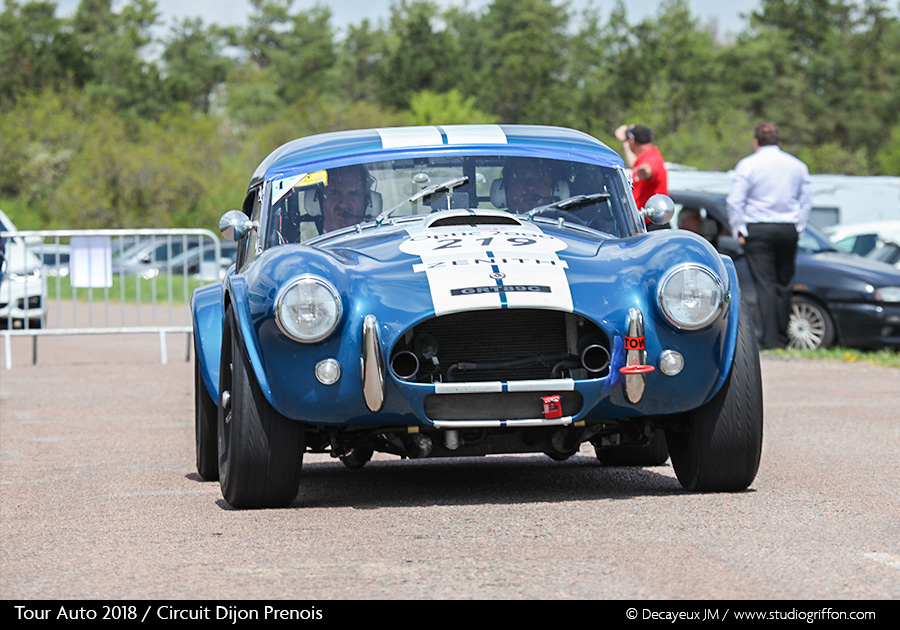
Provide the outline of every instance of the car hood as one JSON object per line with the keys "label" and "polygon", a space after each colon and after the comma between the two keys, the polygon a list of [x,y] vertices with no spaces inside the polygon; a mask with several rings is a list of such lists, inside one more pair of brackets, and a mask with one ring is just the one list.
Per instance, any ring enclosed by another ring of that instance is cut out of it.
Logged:
{"label": "car hood", "polygon": [[[534,222],[498,212],[472,214],[466,213],[444,213],[424,219],[400,222],[358,231],[347,232],[315,241],[314,246],[328,252],[349,263],[359,257],[366,257],[384,263],[411,255],[431,259],[452,260],[460,255],[473,252],[496,251],[533,255],[539,253],[554,251],[566,257],[594,257],[605,238],[601,233],[561,227],[556,222],[542,221]],[[471,223],[454,223],[454,217],[472,217]],[[503,217],[507,222],[495,223],[497,217]]]}
{"label": "car hood", "polygon": [[8,239],[5,244],[4,273],[14,273],[18,274],[29,273],[43,266],[40,259],[35,255],[18,239]]}
{"label": "car hood", "polygon": [[854,277],[878,287],[891,286],[900,286],[900,270],[890,265],[851,254],[837,251],[822,251],[818,252],[800,252],[798,256],[798,264],[804,264],[823,273],[834,274],[839,273]]}

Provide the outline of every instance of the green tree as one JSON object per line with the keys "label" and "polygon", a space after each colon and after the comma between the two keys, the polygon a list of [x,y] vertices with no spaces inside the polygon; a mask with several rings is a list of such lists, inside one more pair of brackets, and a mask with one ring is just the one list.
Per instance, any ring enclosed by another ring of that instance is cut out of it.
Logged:
{"label": "green tree", "polygon": [[381,29],[374,28],[368,20],[364,20],[358,25],[349,25],[347,35],[338,47],[338,58],[335,65],[332,81],[337,88],[337,95],[351,102],[364,100],[377,101],[378,85],[377,75],[379,66],[382,62],[384,52],[387,48],[387,34]]}
{"label": "green tree", "polygon": [[272,69],[260,68],[249,62],[234,67],[229,73],[225,89],[226,109],[230,118],[238,125],[246,129],[264,123],[272,118],[285,106],[278,92],[278,76]]}
{"label": "green tree", "polygon": [[726,65],[740,69],[729,78],[735,94],[747,96],[746,107],[754,117],[774,119],[799,146],[827,145],[844,147],[848,155],[862,155],[862,160],[853,159],[855,170],[867,169],[867,158],[855,150],[865,146],[868,153],[874,153],[885,137],[878,131],[893,121],[900,112],[899,88],[900,58],[897,19],[889,17],[882,0],[872,0],[861,5],[843,0],[764,0],[759,10],[751,15],[750,27],[726,56]]}
{"label": "green tree", "polygon": [[487,20],[482,18],[478,13],[468,10],[467,6],[452,6],[443,13],[443,20],[448,37],[457,43],[457,49],[453,51],[457,56],[452,60],[460,70],[461,76],[452,87],[464,97],[477,97],[475,102],[486,86],[485,68],[489,59],[489,35],[487,27]]}
{"label": "green tree", "polygon": [[118,13],[113,10],[112,0],[81,0],[71,23],[75,37],[88,59],[89,79],[86,84],[86,90],[94,98],[108,100],[118,108],[133,110],[142,116],[157,116],[164,109],[159,72],[155,64],[147,60],[147,47],[153,42],[152,29],[159,21],[154,0],[129,0]]}
{"label": "green tree", "polygon": [[319,93],[330,89],[329,75],[337,59],[337,54],[333,30],[330,23],[331,14],[328,9],[319,7],[293,14],[289,11],[293,0],[250,0],[255,12],[251,16],[247,27],[238,31],[237,43],[249,54],[248,63],[264,72],[275,81],[277,95],[283,103],[289,103],[312,92]]}
{"label": "green tree", "polygon": [[450,31],[443,27],[443,20],[435,2],[420,0],[401,0],[391,6],[390,28],[381,59],[376,71],[380,103],[396,108],[407,108],[409,95],[422,90],[441,92],[449,91],[464,78],[463,69],[457,61],[460,50],[459,44]]}
{"label": "green tree", "polygon": [[13,0],[6,0],[3,10],[0,14],[0,111],[8,109],[20,97],[31,92],[38,92],[47,88],[60,89],[66,86],[82,86],[88,77],[86,59],[75,38],[62,19],[55,16],[55,2],[28,2],[23,5]]}
{"label": "green tree", "polygon": [[497,122],[493,116],[480,111],[476,108],[474,97],[463,98],[457,90],[439,94],[425,90],[414,94],[410,97],[410,111],[413,124],[420,125],[451,124],[469,124],[492,123]]}
{"label": "green tree", "polygon": [[90,142],[86,126],[91,116],[89,99],[83,92],[72,89],[58,91],[48,87],[41,91],[26,92],[0,116],[0,197],[5,205],[11,200],[17,200],[27,206],[42,208],[60,186],[68,173],[70,164],[85,143]]}
{"label": "green tree", "polygon": [[876,158],[881,174],[891,176],[900,177],[900,118],[898,118],[887,135],[887,141],[881,149],[877,152]]}
{"label": "green tree", "polygon": [[624,4],[619,0],[611,11],[609,18],[604,24],[597,10],[590,6],[581,16],[579,29],[571,36],[570,47],[568,96],[573,105],[567,123],[607,141],[612,138],[613,131],[624,119],[633,96],[631,92],[632,84],[628,77],[627,53],[629,49],[630,29],[625,18]]}
{"label": "green tree", "polygon": [[503,122],[516,123],[554,124],[559,122],[569,96],[565,90],[567,74],[566,70],[568,13],[566,6],[557,6],[550,0],[493,0],[486,13],[487,53],[482,84],[484,88],[477,101],[481,108],[493,113]]}
{"label": "green tree", "polygon": [[200,19],[186,19],[173,27],[162,54],[164,69],[163,84],[168,102],[182,102],[190,104],[193,109],[203,112],[209,112],[210,101],[216,87],[226,80],[232,61],[220,53],[227,41],[226,32],[218,28],[205,28]]}

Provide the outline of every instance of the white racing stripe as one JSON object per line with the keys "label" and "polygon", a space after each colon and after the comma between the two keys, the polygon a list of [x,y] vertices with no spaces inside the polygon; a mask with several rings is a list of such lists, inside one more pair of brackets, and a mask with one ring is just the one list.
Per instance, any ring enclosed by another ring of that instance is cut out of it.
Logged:
{"label": "white racing stripe", "polygon": [[459,144],[507,144],[507,139],[505,134],[499,126],[495,125],[447,125],[439,127],[446,135],[448,144],[454,145]]}
{"label": "white racing stripe", "polygon": [[506,135],[498,125],[448,125],[439,127],[433,126],[427,126],[395,128],[378,128],[377,131],[381,137],[383,149],[414,147],[473,144],[507,144]]}
{"label": "white racing stripe", "polygon": [[547,308],[569,311],[573,309],[571,294],[565,271],[567,264],[556,253],[567,246],[564,241],[544,233],[533,224],[515,226],[494,226],[425,228],[421,226],[409,228],[409,236],[400,246],[400,251],[420,257],[422,262],[413,266],[414,272],[424,272],[431,292],[435,313],[439,315],[459,311],[482,308]]}
{"label": "white racing stripe", "polygon": [[383,149],[428,146],[438,146],[443,144],[442,136],[440,130],[436,127],[413,127],[401,128],[383,128],[377,129],[382,141],[382,145]]}

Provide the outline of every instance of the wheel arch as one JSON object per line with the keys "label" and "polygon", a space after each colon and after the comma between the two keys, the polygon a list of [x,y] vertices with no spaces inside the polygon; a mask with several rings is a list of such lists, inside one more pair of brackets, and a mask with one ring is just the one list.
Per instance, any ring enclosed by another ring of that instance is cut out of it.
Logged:
{"label": "wheel arch", "polygon": [[219,379],[220,359],[225,306],[224,300],[225,292],[220,283],[199,288],[193,293],[191,307],[194,343],[197,361],[201,377],[207,391],[214,401],[218,401],[219,393]]}
{"label": "wheel arch", "polygon": [[[246,281],[241,277],[231,276],[228,283],[225,287],[222,302],[222,320],[224,324],[224,314],[230,304],[235,319],[237,340],[247,356],[253,375],[256,379],[262,393],[269,403],[272,404],[272,396],[271,389],[262,361],[258,338],[253,322],[249,307],[249,299]],[[221,331],[219,337],[219,344],[221,347]]]}
{"label": "wheel arch", "polygon": [[[727,331],[725,337],[725,344],[722,352],[720,366],[720,373],[714,387],[710,392],[704,404],[708,403],[720,390],[727,380],[731,371],[736,351],[738,340],[738,329],[741,313],[741,307],[742,297],[733,260],[727,256],[721,256],[728,275],[729,285],[728,293],[730,297],[728,304],[728,314]],[[752,330],[753,323],[748,309],[745,313],[751,320],[750,325]]]}

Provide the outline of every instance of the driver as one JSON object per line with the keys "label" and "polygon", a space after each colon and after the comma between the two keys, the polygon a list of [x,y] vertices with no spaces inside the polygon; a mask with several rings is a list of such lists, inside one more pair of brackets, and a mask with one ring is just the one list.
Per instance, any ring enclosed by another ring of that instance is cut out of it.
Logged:
{"label": "driver", "polygon": [[515,213],[523,213],[543,204],[551,203],[554,181],[554,176],[551,168],[541,160],[529,159],[518,159],[510,162],[506,168],[505,181],[508,210]]}
{"label": "driver", "polygon": [[321,192],[321,200],[324,232],[328,232],[360,223],[366,218],[366,211],[369,201],[369,193],[368,176],[364,167],[360,165],[345,167],[328,170],[328,183]]}

